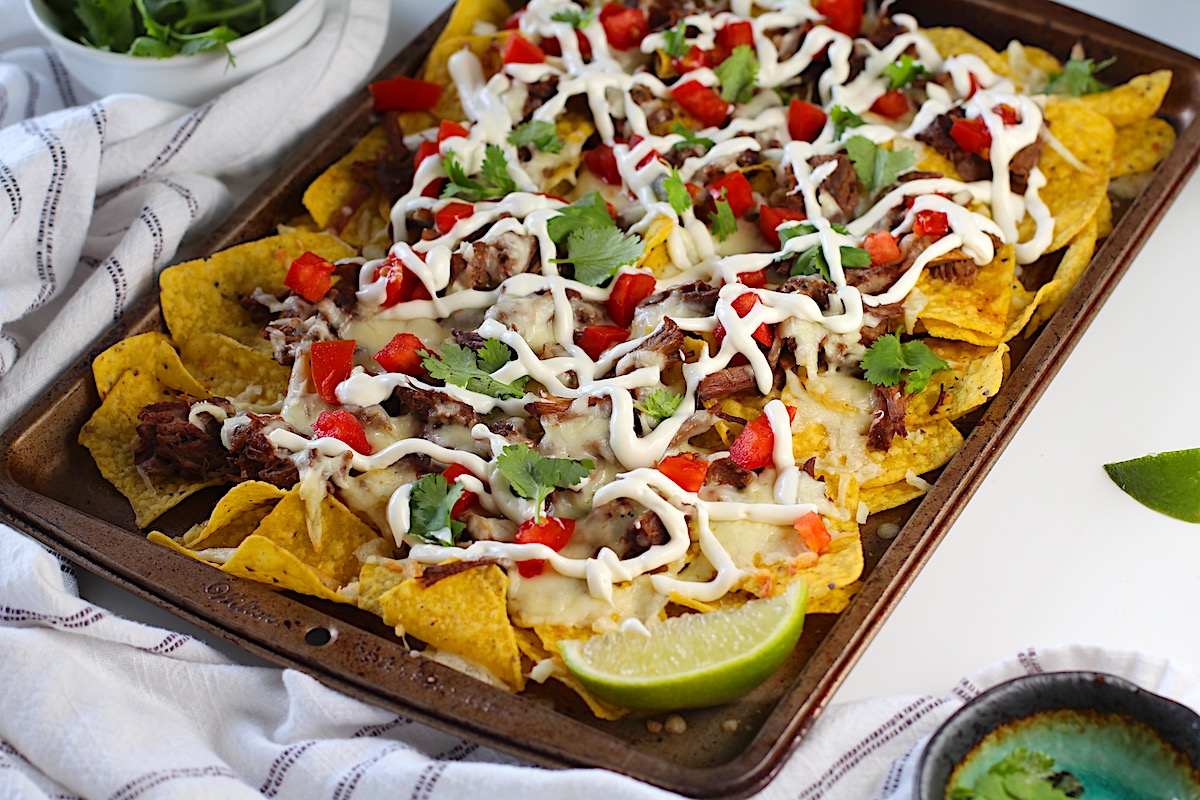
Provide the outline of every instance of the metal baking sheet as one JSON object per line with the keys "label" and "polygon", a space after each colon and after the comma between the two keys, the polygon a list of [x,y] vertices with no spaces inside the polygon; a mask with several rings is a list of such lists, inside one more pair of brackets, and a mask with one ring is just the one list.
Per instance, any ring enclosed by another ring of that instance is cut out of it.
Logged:
{"label": "metal baking sheet", "polygon": [[[103,480],[86,450],[76,443],[76,433],[100,403],[89,374],[92,357],[120,338],[163,326],[154,294],[141,299],[112,331],[95,344],[0,440],[0,513],[10,523],[88,569],[273,662],[303,670],[338,690],[543,765],[605,767],[693,797],[743,797],[764,785],[811,726],[989,470],[1200,160],[1200,60],[1076,11],[1039,0],[1013,2],[902,0],[892,10],[914,13],[925,24],[963,25],[998,48],[1015,38],[1062,55],[1078,40],[1092,57],[1118,56],[1104,78],[1115,81],[1165,66],[1176,73],[1162,112],[1179,131],[1178,144],[1135,200],[1127,206],[1068,301],[1033,340],[1016,340],[1011,377],[983,413],[972,419],[964,448],[943,470],[926,499],[872,517],[862,532],[866,563],[862,589],[841,616],[813,615],[793,656],[768,683],[730,705],[685,713],[686,735],[652,734],[639,714],[614,723],[595,720],[572,694],[540,686],[516,697],[420,657],[370,614],[229,577],[144,540],[126,501]],[[298,214],[302,189],[371,127],[373,114],[365,90],[348,100],[230,219],[194,251],[201,255],[272,233],[276,224]],[[176,534],[207,514],[220,492],[207,489],[156,522],[157,528]],[[445,21],[444,16],[380,74],[414,73]],[[895,539],[883,539],[875,532],[883,522],[902,527]]]}

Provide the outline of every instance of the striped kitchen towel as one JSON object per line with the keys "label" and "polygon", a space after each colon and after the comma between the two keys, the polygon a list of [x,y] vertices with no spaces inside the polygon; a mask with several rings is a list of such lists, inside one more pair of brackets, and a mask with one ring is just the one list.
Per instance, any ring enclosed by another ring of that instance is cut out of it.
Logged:
{"label": "striped kitchen towel", "polygon": [[195,110],[141,96],[117,95],[95,99],[71,77],[52,50],[40,45],[21,0],[0,0],[0,235],[0,430],[6,427],[86,347],[115,322],[130,301],[150,288],[186,236],[197,236],[229,212],[235,195],[258,177],[327,112],[366,80],[382,47],[390,5],[387,0],[350,0],[327,3],[323,25],[302,50]]}

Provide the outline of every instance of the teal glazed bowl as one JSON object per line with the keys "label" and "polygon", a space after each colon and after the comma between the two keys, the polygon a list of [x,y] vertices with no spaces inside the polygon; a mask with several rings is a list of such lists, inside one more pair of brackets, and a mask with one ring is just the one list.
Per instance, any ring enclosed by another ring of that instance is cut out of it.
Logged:
{"label": "teal glazed bowl", "polygon": [[1019,747],[1040,751],[1055,759],[1055,769],[1069,772],[1082,782],[1085,800],[1197,800],[1200,796],[1200,716],[1185,706],[1145,690],[1120,677],[1094,672],[1057,672],[1021,677],[994,687],[966,704],[934,733],[918,763],[916,783],[919,800],[946,800],[953,786],[971,786],[997,762]]}

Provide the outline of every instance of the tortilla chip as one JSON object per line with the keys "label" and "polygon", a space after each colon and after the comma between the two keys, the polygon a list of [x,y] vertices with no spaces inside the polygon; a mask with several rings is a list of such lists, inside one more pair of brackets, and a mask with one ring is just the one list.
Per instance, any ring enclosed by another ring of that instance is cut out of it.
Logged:
{"label": "tortilla chip", "polygon": [[200,489],[225,482],[220,480],[197,481],[166,477],[143,477],[137,469],[131,444],[135,439],[139,410],[150,403],[176,400],[178,395],[155,376],[145,371],[126,371],[113,386],[100,406],[80,431],[78,441],[89,450],[103,476],[128,499],[134,511],[136,526],[143,527]]}
{"label": "tortilla chip", "polygon": [[925,342],[934,353],[950,364],[951,368],[934,374],[924,390],[910,397],[906,417],[906,426],[920,429],[928,420],[940,418],[955,420],[985,403],[998,392],[1005,375],[1007,345],[1001,344],[992,348],[981,347],[960,341],[940,341],[930,339]]}
{"label": "tortilla chip", "polygon": [[1172,72],[1164,69],[1132,78],[1128,83],[1117,86],[1108,91],[1082,96],[1071,101],[1105,117],[1115,126],[1121,126],[1148,119],[1156,114],[1171,84]]}
{"label": "tortilla chip", "polygon": [[358,607],[381,617],[385,614],[379,599],[384,593],[407,580],[417,577],[417,567],[410,562],[387,559],[364,564],[359,574],[357,601]]}
{"label": "tortilla chip", "polygon": [[345,585],[358,576],[360,570],[356,550],[379,537],[376,532],[364,523],[336,498],[327,495],[320,501],[321,533],[317,547],[310,536],[305,502],[298,487],[287,492],[264,518],[253,534],[258,537],[268,539],[293,555],[317,574],[323,584],[333,590]]}
{"label": "tortilla chip", "polygon": [[[498,72],[502,65],[501,53],[504,44],[514,31],[505,30],[498,33],[485,35],[465,35],[446,37],[444,32],[429,54],[421,78],[441,85],[443,90],[432,112],[439,119],[466,120],[466,114],[461,104],[457,89],[450,72],[449,61],[454,54],[465,48],[475,54],[480,60],[485,81]],[[461,7],[461,3],[456,6],[456,10]]]}
{"label": "tortilla chip", "polygon": [[1106,194],[1099,207],[1096,214],[1097,228],[1097,236],[1098,240],[1107,238],[1111,233],[1113,229],[1113,209],[1110,197]]}
{"label": "tortilla chip", "polygon": [[905,479],[906,473],[921,475],[944,465],[958,452],[963,442],[963,437],[949,420],[937,419],[931,423],[920,428],[909,430],[906,437],[895,437],[888,452],[870,451],[868,456],[882,468],[880,473],[861,484],[860,490],[892,484]]}
{"label": "tortilla chip", "polygon": [[210,394],[185,368],[178,354],[165,334],[158,332],[149,332],[130,337],[112,346],[95,358],[92,367],[97,389],[102,400],[106,397],[112,387],[126,371],[138,371],[151,368],[156,377],[167,387],[196,398],[208,398]]}
{"label": "tortilla chip", "polygon": [[[331,219],[349,198],[359,182],[353,171],[353,165],[358,162],[374,160],[388,149],[387,135],[381,126],[376,126],[369,131],[351,150],[322,173],[305,191],[302,202],[319,228],[324,229],[328,227]],[[373,207],[365,202],[356,215],[363,213],[363,209]]]}
{"label": "tortilla chip", "polygon": [[215,395],[232,398],[238,407],[250,410],[264,410],[277,408],[286,394],[291,370],[264,354],[220,333],[195,333],[183,343],[183,359],[188,371],[197,377]]}
{"label": "tortilla chip", "polygon": [[912,500],[922,497],[926,494],[926,489],[911,485],[906,481],[901,481],[891,484],[862,490],[859,497],[872,514],[898,507]]}
{"label": "tortilla chip", "polygon": [[295,555],[276,542],[261,535],[255,534],[246,538],[236,549],[232,555],[220,568],[225,573],[242,577],[277,588],[289,590],[331,601],[346,604],[351,602],[332,589],[319,573]]}
{"label": "tortilla chip", "polygon": [[[797,569],[789,569],[784,565],[775,565],[751,577],[744,588],[757,596],[770,597],[782,594],[790,584],[800,580],[806,581],[808,589],[807,613],[838,613],[844,609],[856,590],[842,591],[860,579],[864,566],[861,538],[856,534],[833,538],[828,550],[819,557],[815,564]],[[767,584],[759,583],[765,577],[761,573],[770,571]]]}
{"label": "tortilla chip", "polygon": [[1160,118],[1154,117],[1148,119],[1135,121],[1117,127],[1110,173],[1112,178],[1130,174],[1150,172],[1164,159],[1174,146],[1176,139],[1176,132],[1170,123]]}
{"label": "tortilla chip", "polygon": [[645,235],[645,242],[643,254],[637,263],[637,267],[650,270],[659,278],[665,277],[668,271],[674,271],[668,250],[668,239],[676,223],[668,217],[658,216],[651,223]]}
{"label": "tortilla chip", "polygon": [[147,540],[153,543],[158,544],[202,563],[208,564],[212,566],[216,566],[178,541],[159,531],[151,531],[147,536]]}
{"label": "tortilla chip", "polygon": [[477,31],[477,25],[481,23],[493,25],[498,28],[502,27],[513,11],[504,0],[460,0],[453,5],[450,17],[435,43],[435,47],[449,40],[469,35]]}
{"label": "tortilla chip", "polygon": [[246,481],[235,486],[220,500],[205,524],[185,533],[181,540],[183,546],[194,549],[217,547],[236,547],[257,529],[262,521],[284,495],[284,491],[273,485],[262,481]]}
{"label": "tortilla chip", "polygon": [[379,598],[385,623],[396,627],[398,633],[409,634],[436,648],[453,653],[476,663],[485,668],[515,691],[522,691],[525,681],[515,633],[507,612],[508,575],[494,563],[453,574],[428,586],[419,578],[410,579],[383,593]]}
{"label": "tortilla chip", "polygon": [[1090,264],[1095,250],[1098,230],[1098,221],[1095,217],[1079,233],[1065,252],[1048,286],[1054,285],[1044,295],[1030,320],[1026,329],[1026,336],[1030,336],[1043,323],[1061,306],[1074,286]]}
{"label": "tortilla chip", "polygon": [[919,321],[935,320],[974,330],[986,335],[997,336],[1005,330],[1012,297],[1012,284],[1016,264],[1013,245],[1005,245],[997,250],[995,258],[987,265],[978,268],[973,282],[968,285],[937,279],[925,270],[917,281],[916,288],[925,297],[925,304],[916,316]]}
{"label": "tortilla chip", "polygon": [[541,154],[538,158],[548,158],[557,165],[546,168],[545,185],[553,189],[558,189],[566,186],[573,187],[576,182],[579,169],[582,164],[582,153],[584,145],[594,132],[594,124],[588,116],[572,111],[567,111],[557,119],[557,134],[563,145],[557,154]]}
{"label": "tortilla chip", "polygon": [[989,45],[961,28],[949,27],[934,27],[921,30],[930,40],[944,58],[955,55],[972,54],[982,59],[991,70],[999,75],[1006,76],[1010,73],[1008,58],[998,52]]}
{"label": "tortilla chip", "polygon": [[239,302],[258,288],[271,293],[281,289],[291,262],[308,250],[333,261],[353,256],[354,252],[341,241],[324,233],[294,232],[270,237],[230,248],[205,259],[187,262],[165,269],[160,276],[161,302],[164,318],[173,338],[185,347],[198,336],[213,333],[224,334],[267,356],[272,352],[271,344],[262,338],[262,326],[251,321],[248,313]]}
{"label": "tortilla chip", "polygon": [[1040,191],[1040,196],[1055,219],[1053,240],[1047,252],[1053,252],[1068,244],[1095,214],[1107,191],[1115,134],[1112,124],[1100,114],[1071,101],[1049,101],[1045,109],[1045,118],[1053,135],[1085,166],[1086,171],[1079,171],[1052,147],[1047,147],[1038,165],[1048,182]]}

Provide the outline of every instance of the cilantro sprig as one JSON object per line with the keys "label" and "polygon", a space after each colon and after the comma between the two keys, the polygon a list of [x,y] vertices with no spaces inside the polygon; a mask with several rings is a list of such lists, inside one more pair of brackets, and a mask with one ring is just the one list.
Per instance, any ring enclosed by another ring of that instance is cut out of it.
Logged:
{"label": "cilantro sprig", "polygon": [[478,352],[451,342],[443,345],[440,356],[423,351],[422,364],[431,377],[476,392],[500,399],[516,399],[524,396],[524,388],[528,375],[507,383],[492,378],[491,373],[499,369],[510,360],[513,351],[500,340],[489,339]]}
{"label": "cilantro sprig", "polygon": [[829,115],[834,127],[834,139],[840,139],[844,131],[848,129],[859,127],[866,124],[865,120],[847,107],[842,105],[835,105],[830,108]]}
{"label": "cilantro sprig", "polygon": [[[819,274],[827,281],[831,280],[830,268],[822,246],[818,243],[800,253],[791,267],[790,276]],[[864,249],[845,245],[840,245],[839,250],[842,268],[863,268],[871,265],[870,253]],[[796,225],[779,228],[781,246],[791,239],[816,233],[817,229],[812,223],[802,222]],[[836,233],[846,234],[849,230],[840,224],[833,224],[832,228]]]}
{"label": "cilantro sprig", "polygon": [[910,54],[902,54],[899,60],[884,67],[883,71],[884,75],[889,80],[888,89],[893,90],[903,87],[918,79],[931,77],[932,73],[923,65],[916,63]]}
{"label": "cilantro sprig", "polygon": [[893,151],[878,147],[868,139],[862,136],[853,136],[845,144],[846,152],[852,162],[860,180],[869,193],[894,183],[899,174],[913,167],[914,163],[914,154],[908,150]]}
{"label": "cilantro sprig", "polygon": [[876,385],[893,386],[904,380],[907,394],[915,394],[924,390],[934,372],[950,368],[949,364],[939,357],[923,341],[913,340],[902,343],[898,334],[888,334],[877,340],[864,354],[861,362],[866,380]]}
{"label": "cilantro sprig", "polygon": [[725,199],[727,192],[723,189],[721,198],[715,201],[715,211],[710,221],[712,228],[712,232],[719,242],[723,242],[737,231],[737,223],[729,202]]}
{"label": "cilantro sprig", "polygon": [[1071,95],[1077,97],[1110,89],[1109,85],[1099,80],[1095,75],[1115,62],[1115,57],[1098,62],[1091,59],[1070,59],[1064,66],[1063,72],[1051,74],[1045,92],[1049,94]]}
{"label": "cilantro sprig", "polygon": [[456,482],[452,484],[440,474],[426,474],[413,483],[410,498],[410,525],[408,533],[430,543],[445,546],[452,546],[457,543],[465,529],[465,523],[451,518],[451,511],[464,492],[462,485]]}
{"label": "cilantro sprig", "polygon": [[516,191],[518,186],[508,173],[507,159],[502,148],[494,144],[488,144],[485,149],[485,156],[481,167],[480,180],[475,180],[468,177],[464,168],[458,160],[456,154],[451,151],[441,158],[442,167],[449,180],[441,195],[444,198],[457,196],[469,202],[476,202],[490,198],[501,197]]}
{"label": "cilantro sprig", "polygon": [[669,176],[663,180],[662,186],[666,193],[667,199],[674,211],[680,215],[684,214],[692,205],[691,197],[677,169],[673,167]]}
{"label": "cilantro sprig", "polygon": [[594,14],[594,9],[590,6],[585,9],[579,9],[574,7],[560,10],[551,15],[551,20],[566,23],[577,29],[582,29],[592,21]]}
{"label": "cilantro sprig", "polygon": [[544,457],[526,443],[517,443],[505,447],[496,461],[499,472],[508,481],[513,492],[519,497],[534,501],[536,518],[540,521],[546,497],[556,489],[574,487],[587,478],[595,464],[589,459],[578,460]]}
{"label": "cilantro sprig", "polygon": [[548,221],[547,228],[550,238],[560,245],[565,243],[566,253],[564,257],[551,259],[551,263],[570,263],[574,266],[575,280],[593,286],[599,286],[614,275],[619,267],[637,261],[644,252],[644,244],[640,236],[624,234],[608,213],[606,202],[594,191],[572,205],[559,209],[559,214]]}
{"label": "cilantro sprig", "polygon": [[654,390],[641,402],[634,402],[634,408],[659,421],[673,416],[683,399],[682,395],[669,390],[660,388]]}
{"label": "cilantro sprig", "polygon": [[686,41],[686,25],[681,21],[674,27],[663,31],[664,46],[663,47],[664,52],[671,58],[680,58],[687,54],[689,50],[689,46]]}
{"label": "cilantro sprig", "polygon": [[529,146],[535,147],[542,152],[551,153],[560,153],[565,143],[557,134],[557,126],[553,123],[542,120],[530,120],[517,126],[508,134],[507,141],[516,147]]}
{"label": "cilantro sprig", "polygon": [[705,151],[712,148],[716,143],[711,138],[698,136],[695,132],[678,122],[675,122],[672,128],[672,133],[684,136],[683,141],[678,142],[673,145],[672,149],[696,146],[703,147]]}
{"label": "cilantro sprig", "polygon": [[738,45],[732,52],[714,71],[720,83],[720,97],[727,102],[742,104],[752,100],[759,65],[754,49],[748,45]]}

